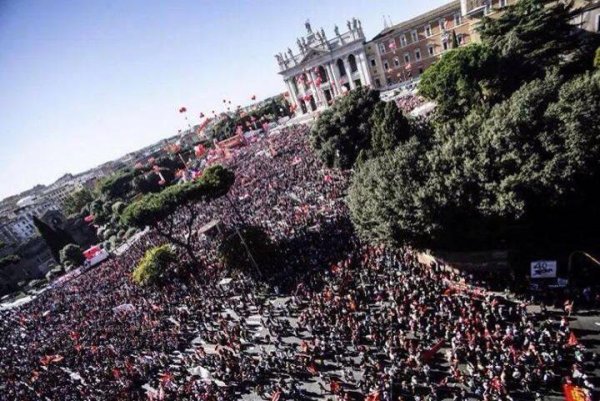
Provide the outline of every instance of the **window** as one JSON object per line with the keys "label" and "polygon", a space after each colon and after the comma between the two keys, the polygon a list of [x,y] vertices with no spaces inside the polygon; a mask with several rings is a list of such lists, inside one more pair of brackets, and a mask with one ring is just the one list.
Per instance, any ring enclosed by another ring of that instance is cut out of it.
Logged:
{"label": "window", "polygon": [[447,50],[448,50],[448,42],[446,41],[443,42],[443,47],[444,51]]}
{"label": "window", "polygon": [[421,59],[421,56],[420,49],[416,49],[415,52],[415,58],[417,61]]}
{"label": "window", "polygon": [[379,50],[381,54],[384,54],[386,52],[385,45],[383,43],[379,43]]}
{"label": "window", "polygon": [[444,31],[445,29],[445,19],[440,19],[439,22],[439,27],[440,31]]}
{"label": "window", "polygon": [[401,46],[403,47],[407,45],[406,35],[405,37],[404,33],[400,38]]}
{"label": "window", "polygon": [[433,56],[434,54],[434,47],[433,45],[429,45],[428,48],[428,50],[429,56]]}
{"label": "window", "polygon": [[381,82],[377,77],[375,80],[375,84],[377,88],[381,87]]}
{"label": "window", "polygon": [[418,41],[418,35],[416,30],[412,30],[414,31],[411,31],[411,38],[412,42],[414,42]]}
{"label": "window", "polygon": [[456,26],[460,25],[462,21],[461,20],[461,15],[457,13],[457,14],[454,15],[454,25]]}
{"label": "window", "polygon": [[499,6],[502,7],[506,7],[507,5],[507,0],[499,0]]}
{"label": "window", "polygon": [[374,58],[370,60],[371,65],[372,67],[376,67],[376,61]]}
{"label": "window", "polygon": [[423,68],[419,68],[419,75],[423,74],[423,70],[424,72]]}
{"label": "window", "polygon": [[385,61],[384,64],[384,68],[385,70],[389,70],[389,65],[387,61]]}
{"label": "window", "polygon": [[596,31],[599,32],[600,32],[600,13],[597,17],[597,22]]}
{"label": "window", "polygon": [[425,35],[428,37],[432,35],[431,27],[430,25],[426,25],[425,28]]}
{"label": "window", "polygon": [[405,53],[404,56],[404,61],[405,63],[409,63],[410,61],[410,55],[409,53]]}
{"label": "window", "polygon": [[400,66],[400,60],[398,58],[394,58],[394,64],[396,68]]}

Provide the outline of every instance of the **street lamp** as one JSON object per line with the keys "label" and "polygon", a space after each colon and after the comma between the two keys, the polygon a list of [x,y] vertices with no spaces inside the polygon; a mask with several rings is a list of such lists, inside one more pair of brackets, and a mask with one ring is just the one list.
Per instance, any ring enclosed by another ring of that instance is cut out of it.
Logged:
{"label": "street lamp", "polygon": [[[263,277],[262,273],[251,252],[245,240],[238,229],[237,225],[234,225],[234,228],[250,260],[250,261],[260,278],[264,278]],[[241,223],[241,224],[245,226],[245,221],[238,210],[235,205],[230,198],[228,193],[225,196]]]}

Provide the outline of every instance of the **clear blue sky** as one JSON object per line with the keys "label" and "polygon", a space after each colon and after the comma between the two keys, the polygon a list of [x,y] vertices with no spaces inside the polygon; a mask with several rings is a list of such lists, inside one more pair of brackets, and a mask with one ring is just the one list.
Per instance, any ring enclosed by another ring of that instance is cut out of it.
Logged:
{"label": "clear blue sky", "polygon": [[223,110],[222,99],[229,99],[236,105],[249,103],[252,93],[261,98],[286,90],[278,74],[274,54],[290,46],[296,51],[296,38],[304,33],[304,22],[308,17],[315,29],[323,26],[330,37],[336,23],[344,30],[346,19],[360,17],[367,39],[371,38],[383,28],[382,14],[390,15],[394,24],[447,2],[443,0],[256,0],[250,1],[216,0],[164,1],[142,0],[38,0],[0,0],[0,198],[22,191],[38,183],[49,184],[64,173],[77,173],[176,133],[184,124],[176,109],[183,105],[187,107],[190,115],[197,122],[200,111]]}

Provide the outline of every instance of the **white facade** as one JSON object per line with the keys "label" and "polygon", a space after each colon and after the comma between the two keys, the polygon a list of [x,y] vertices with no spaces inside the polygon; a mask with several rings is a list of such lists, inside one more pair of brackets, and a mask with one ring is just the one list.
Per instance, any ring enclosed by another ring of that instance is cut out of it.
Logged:
{"label": "white facade", "polygon": [[364,48],[365,38],[360,20],[347,21],[347,31],[340,34],[339,27],[334,28],[335,35],[332,39],[327,38],[324,30],[313,32],[310,22],[306,22],[306,36],[296,39],[299,53],[295,54],[289,47],[286,53],[280,53],[275,56],[292,102],[296,107],[297,114],[305,114],[326,108],[332,103],[333,99],[359,86],[372,86]]}

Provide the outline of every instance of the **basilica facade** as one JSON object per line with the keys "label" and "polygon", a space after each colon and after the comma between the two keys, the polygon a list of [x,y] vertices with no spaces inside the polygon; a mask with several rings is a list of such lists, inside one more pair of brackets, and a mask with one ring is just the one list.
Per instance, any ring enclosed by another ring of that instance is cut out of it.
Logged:
{"label": "basilica facade", "polygon": [[326,34],[323,28],[314,31],[308,20],[305,25],[306,31],[305,36],[298,38],[296,43],[298,51],[294,52],[291,48],[275,56],[279,65],[279,72],[282,76],[297,114],[304,114],[327,108],[335,98],[359,86],[372,86],[364,47],[365,38],[360,20],[354,19],[347,22],[343,33],[337,25],[334,29],[334,34],[330,39]]}

